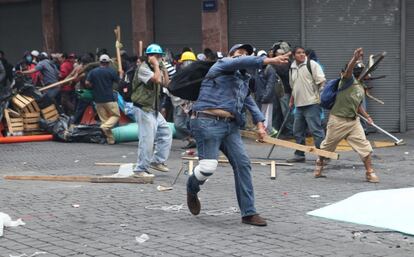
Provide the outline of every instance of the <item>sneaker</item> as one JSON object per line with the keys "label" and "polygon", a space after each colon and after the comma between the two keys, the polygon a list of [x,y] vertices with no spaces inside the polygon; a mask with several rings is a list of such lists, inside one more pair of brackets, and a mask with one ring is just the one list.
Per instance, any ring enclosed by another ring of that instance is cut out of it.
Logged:
{"label": "sneaker", "polygon": [[150,173],[147,171],[134,171],[134,175],[133,173],[132,177],[139,178],[151,178],[155,177],[155,175]]}
{"label": "sneaker", "polygon": [[273,128],[272,128],[270,132],[268,134],[269,136],[275,138],[277,136],[278,132],[278,130],[277,130]]}
{"label": "sneaker", "polygon": [[196,146],[196,142],[194,141],[189,141],[187,145],[180,148],[183,149],[189,149],[197,147]]}
{"label": "sneaker", "polygon": [[287,163],[300,163],[298,162],[304,163],[306,160],[304,156],[303,157],[301,156],[294,156],[296,157],[286,160]]}
{"label": "sneaker", "polygon": [[169,170],[169,169],[165,164],[161,163],[151,163],[150,168],[163,172],[168,172]]}
{"label": "sneaker", "polygon": [[267,222],[258,214],[254,214],[256,215],[253,215],[242,217],[242,223],[257,226],[267,226]]}

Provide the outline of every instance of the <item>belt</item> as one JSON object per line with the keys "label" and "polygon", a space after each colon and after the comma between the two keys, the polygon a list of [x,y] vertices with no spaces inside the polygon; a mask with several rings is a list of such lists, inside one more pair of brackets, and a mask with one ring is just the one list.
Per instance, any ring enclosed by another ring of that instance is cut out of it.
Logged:
{"label": "belt", "polygon": [[234,118],[232,117],[222,117],[215,115],[207,113],[201,112],[196,112],[194,116],[197,118],[201,117],[206,118],[217,120],[228,122],[234,121]]}

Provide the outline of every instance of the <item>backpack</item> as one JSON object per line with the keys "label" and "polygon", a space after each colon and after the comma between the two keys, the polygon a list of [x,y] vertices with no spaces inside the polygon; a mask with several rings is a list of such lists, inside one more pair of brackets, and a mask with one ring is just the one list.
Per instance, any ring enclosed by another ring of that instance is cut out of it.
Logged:
{"label": "backpack", "polygon": [[341,78],[337,78],[329,81],[326,84],[320,95],[320,99],[321,101],[320,106],[323,108],[330,110],[333,106],[335,102],[337,93],[346,89],[350,87],[353,83],[353,79],[350,79],[348,83],[344,84],[341,89],[338,90],[339,83],[341,80]]}
{"label": "backpack", "polygon": [[178,71],[170,82],[167,88],[172,95],[179,97],[186,100],[194,101],[198,98],[201,86],[201,83],[204,79],[209,70],[215,62],[203,61],[196,61]]}
{"label": "backpack", "polygon": [[131,99],[132,91],[133,91],[132,87],[132,83],[136,70],[140,67],[136,67],[134,66],[132,67],[126,71],[123,78],[119,83],[118,88],[118,92],[122,97],[125,101],[129,102],[133,101]]}

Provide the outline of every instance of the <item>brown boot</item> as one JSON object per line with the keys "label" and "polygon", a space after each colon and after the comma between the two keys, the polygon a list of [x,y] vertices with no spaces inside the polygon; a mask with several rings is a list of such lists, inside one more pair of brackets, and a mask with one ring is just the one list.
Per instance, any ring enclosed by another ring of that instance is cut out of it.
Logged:
{"label": "brown boot", "polygon": [[322,172],[324,164],[323,160],[320,156],[316,161],[316,166],[314,172],[314,177],[317,178],[322,178],[326,177],[326,176],[322,174]]}
{"label": "brown boot", "polygon": [[197,194],[195,194],[187,192],[187,205],[190,211],[193,215],[197,215],[200,213],[201,205],[199,200]]}
{"label": "brown boot", "polygon": [[267,223],[259,214],[255,214],[253,215],[242,217],[242,223],[257,226],[267,226]]}

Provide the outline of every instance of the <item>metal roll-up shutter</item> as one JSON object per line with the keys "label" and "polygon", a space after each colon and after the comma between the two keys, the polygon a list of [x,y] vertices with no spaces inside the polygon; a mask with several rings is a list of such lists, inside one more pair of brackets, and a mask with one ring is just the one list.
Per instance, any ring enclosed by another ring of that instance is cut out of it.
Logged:
{"label": "metal roll-up shutter", "polygon": [[368,110],[377,124],[389,131],[399,131],[400,119],[400,5],[399,0],[381,0],[375,1],[367,0],[351,1],[333,0],[329,1],[309,0],[305,2],[305,38],[306,46],[315,50],[324,68],[328,80],[338,77],[340,71],[352,56],[355,48],[364,47],[364,61],[367,62],[369,54],[374,54],[386,51],[387,55],[373,75],[386,75],[386,79],[376,80],[372,82],[373,89],[371,91],[371,95],[384,100],[385,106],[368,99]]}
{"label": "metal roll-up shutter", "polygon": [[229,0],[228,7],[228,23],[229,47],[237,43],[248,43],[252,44],[258,49],[268,50],[274,42],[281,40],[287,41],[293,46],[300,44],[301,36],[301,0],[281,1],[255,0],[256,1],[246,0]]}
{"label": "metal roll-up shutter", "polygon": [[88,52],[95,52],[97,48],[106,48],[112,57],[115,53],[115,38],[114,29],[118,24],[121,28],[121,41],[123,45],[123,49],[127,51],[128,54],[132,54],[132,30],[131,7],[130,0],[60,0],[60,15],[61,31],[62,51],[69,52],[74,52],[78,54],[82,54]]}
{"label": "metal roll-up shutter", "polygon": [[410,14],[414,13],[414,1],[406,1],[406,10],[402,10],[406,12],[406,52],[407,57],[406,58],[406,77],[405,81],[407,90],[407,106],[406,110],[407,116],[407,124],[408,130],[414,130],[414,59],[407,54],[411,52],[410,51],[412,46],[414,46],[414,16]]}
{"label": "metal roll-up shutter", "polygon": [[0,4],[0,33],[1,37],[0,42],[0,50],[4,51],[6,55],[6,59],[12,64],[16,64],[23,56],[24,51],[28,50],[29,51],[36,49],[40,51],[42,50],[42,35],[41,4],[40,0],[34,0],[36,1],[31,1],[16,3]]}
{"label": "metal roll-up shutter", "polygon": [[201,0],[182,0],[178,1],[164,0],[154,0],[154,38],[156,43],[160,44],[163,48],[171,50],[175,54],[181,53],[183,47],[191,47],[196,52],[200,52],[202,47],[201,4]]}

